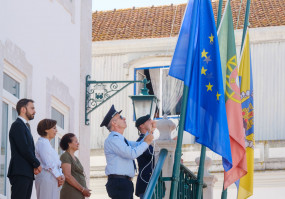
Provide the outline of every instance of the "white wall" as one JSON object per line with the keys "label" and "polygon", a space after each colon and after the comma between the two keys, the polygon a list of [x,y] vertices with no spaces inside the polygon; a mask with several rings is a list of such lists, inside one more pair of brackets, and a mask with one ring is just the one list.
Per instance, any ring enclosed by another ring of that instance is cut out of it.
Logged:
{"label": "white wall", "polygon": [[[26,58],[33,68],[32,93],[30,97],[34,99],[36,103],[37,113],[33,126],[41,119],[47,116],[45,106],[38,106],[46,103],[46,78],[52,79],[54,77],[70,88],[70,93],[75,102],[74,115],[78,121],[78,102],[79,88],[80,56],[80,42],[79,38],[80,34],[80,6],[78,0],[75,12],[75,23],[72,23],[71,16],[58,1],[38,1],[34,0],[20,1],[11,0],[11,1],[1,1],[0,11],[1,15],[0,22],[1,31],[0,38],[3,45],[6,41],[10,41],[24,51]],[[78,132],[78,123],[75,123],[74,131]]]}
{"label": "white wall", "polygon": [[[85,142],[89,139],[89,132],[84,132],[80,131],[80,127],[84,125],[84,118],[79,116],[79,109],[84,109],[81,104],[80,82],[84,79],[80,79],[81,65],[83,65],[84,70],[90,69],[91,65],[91,27],[92,21],[91,0],[78,1],[72,0],[28,0],[24,1],[11,0],[0,2],[0,70],[1,76],[0,91],[0,100],[2,95],[2,82],[3,60],[5,60],[22,73],[26,77],[28,84],[24,97],[35,99],[36,117],[31,123],[34,139],[36,141],[38,137],[36,130],[36,126],[41,119],[51,117],[50,110],[51,101],[51,96],[55,97],[69,108],[69,131],[74,133]],[[79,147],[85,153],[79,153],[80,159],[86,169],[87,179],[89,175],[89,144],[84,143]],[[22,67],[22,59],[26,62],[25,66],[28,66],[29,71]],[[81,35],[90,35],[89,37],[81,38]]]}

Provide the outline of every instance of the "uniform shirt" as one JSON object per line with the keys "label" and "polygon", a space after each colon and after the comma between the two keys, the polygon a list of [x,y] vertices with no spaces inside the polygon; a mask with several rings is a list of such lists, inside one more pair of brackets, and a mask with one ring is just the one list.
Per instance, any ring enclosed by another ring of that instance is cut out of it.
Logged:
{"label": "uniform shirt", "polygon": [[61,168],[61,162],[58,155],[54,149],[51,145],[50,141],[46,138],[42,137],[40,137],[37,142],[35,147],[36,155],[37,159],[40,161],[42,168],[52,173],[56,178],[62,175],[63,175]]}
{"label": "uniform shirt", "polygon": [[134,177],[135,173],[134,165],[133,164],[133,160],[137,158],[139,156],[147,149],[149,145],[143,140],[139,141],[141,142],[128,141],[129,146],[125,143],[124,138],[125,140],[124,136],[117,132],[113,131],[109,134],[109,135],[105,141],[104,146],[104,150],[107,163],[107,165],[105,171],[106,175],[114,174],[119,175],[125,175],[130,177]]}

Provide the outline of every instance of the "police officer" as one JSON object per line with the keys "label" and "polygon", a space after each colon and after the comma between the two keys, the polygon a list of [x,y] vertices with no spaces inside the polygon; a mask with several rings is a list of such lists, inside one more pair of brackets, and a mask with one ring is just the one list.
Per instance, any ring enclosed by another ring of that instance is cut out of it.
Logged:
{"label": "police officer", "polygon": [[[137,159],[139,169],[139,173],[137,178],[135,195],[141,198],[142,199],[147,186],[153,171],[154,165],[154,157],[153,148],[150,144],[148,148],[141,156],[140,155]],[[138,129],[140,133],[140,137],[138,138],[137,142],[139,142],[144,139],[144,137],[148,134],[152,134],[153,130],[156,128],[155,125],[155,121],[154,121],[150,119],[150,115],[146,115],[136,120],[136,124],[135,124]]]}
{"label": "police officer", "polygon": [[128,141],[123,135],[124,131],[127,126],[125,118],[120,115],[121,111],[117,112],[114,107],[114,104],[112,106],[104,118],[100,126],[105,126],[111,132],[105,141],[104,146],[104,150],[107,164],[105,172],[108,177],[108,181],[106,185],[106,189],[109,196],[113,199],[132,199],[133,197],[134,187],[132,182],[132,178],[134,177],[136,168],[134,160],[144,152],[149,146],[153,139],[153,135],[151,133],[139,142]]}

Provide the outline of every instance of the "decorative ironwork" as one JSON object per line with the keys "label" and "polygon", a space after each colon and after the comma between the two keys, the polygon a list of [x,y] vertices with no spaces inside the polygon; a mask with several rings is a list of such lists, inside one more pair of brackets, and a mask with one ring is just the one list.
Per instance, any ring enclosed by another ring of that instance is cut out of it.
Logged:
{"label": "decorative ironwork", "polygon": [[139,81],[95,81],[89,80],[91,76],[87,75],[86,78],[86,86],[85,107],[85,124],[89,126],[89,121],[88,116],[91,112],[100,106],[115,95],[131,84],[136,83],[143,83],[145,87],[141,90],[147,93],[146,84],[149,83],[146,79]]}
{"label": "decorative ironwork", "polygon": [[[186,167],[182,164],[180,166],[180,175],[178,184],[177,199],[192,199],[196,198],[196,194],[198,186],[198,181],[197,176]],[[207,187],[207,186],[204,182],[203,187],[203,188]],[[203,199],[203,196],[202,197]]]}
{"label": "decorative ironwork", "polygon": [[[167,150],[163,148],[160,152],[159,158],[156,166],[145,193],[144,195],[144,199],[149,199],[147,198],[156,199],[162,199],[165,195],[165,181],[171,181],[174,179],[171,177],[162,177],[162,170],[165,159],[167,155]],[[185,166],[181,164],[180,166],[179,175],[177,194],[176,198],[179,199],[192,199],[196,198],[196,193],[198,189],[198,181],[197,176],[186,167]],[[204,188],[207,186],[204,182],[203,187]]]}

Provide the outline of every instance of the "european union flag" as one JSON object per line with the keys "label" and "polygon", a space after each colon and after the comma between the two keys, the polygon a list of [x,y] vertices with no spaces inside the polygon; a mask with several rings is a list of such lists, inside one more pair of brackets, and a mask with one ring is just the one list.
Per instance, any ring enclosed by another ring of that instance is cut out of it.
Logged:
{"label": "european union flag", "polygon": [[224,168],[227,172],[232,166],[232,160],[229,135],[226,112],[221,65],[218,40],[211,2],[210,0],[190,0],[188,3],[174,54],[169,73],[169,75],[184,81],[184,86],[190,87],[189,89],[184,130],[195,136],[197,142],[209,148],[223,157],[224,164]]}

